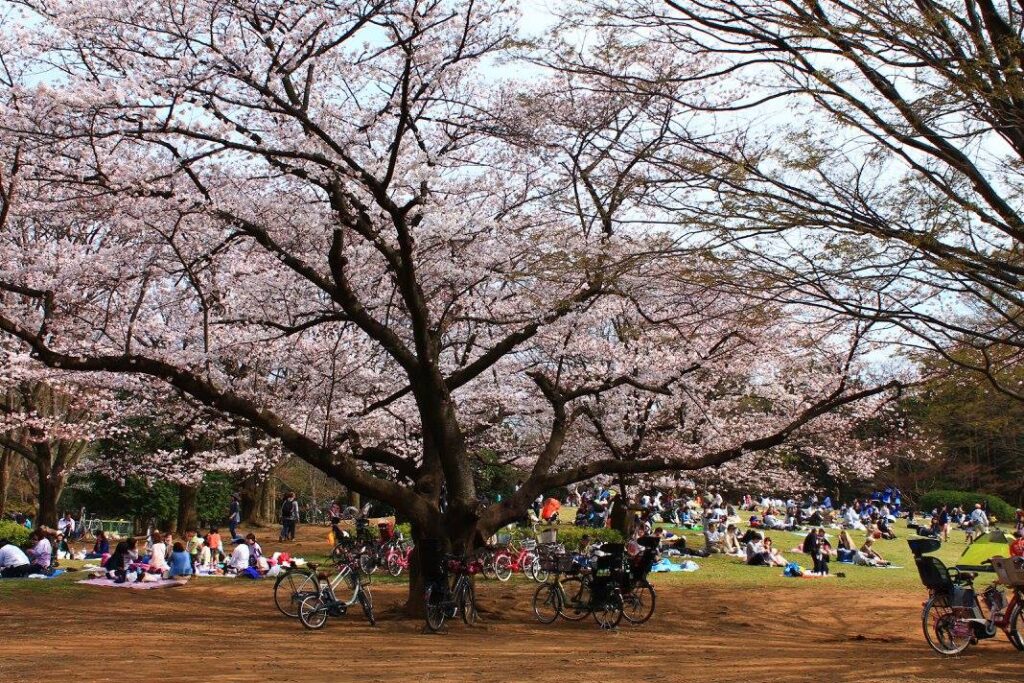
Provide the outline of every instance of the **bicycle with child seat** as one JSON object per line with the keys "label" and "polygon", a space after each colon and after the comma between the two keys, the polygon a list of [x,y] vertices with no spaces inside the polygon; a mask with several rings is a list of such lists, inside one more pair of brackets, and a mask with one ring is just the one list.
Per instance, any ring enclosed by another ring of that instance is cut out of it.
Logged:
{"label": "bicycle with child seat", "polygon": [[973,588],[977,573],[947,567],[940,559],[925,555],[938,549],[941,544],[937,539],[913,539],[908,541],[923,585],[929,590],[929,599],[923,604],[922,627],[926,641],[933,650],[944,655],[957,655],[981,640],[993,637],[1001,629],[1016,649],[1024,652],[1024,559],[995,557],[991,561],[1001,584],[1013,592],[1008,601],[1001,587],[992,585],[979,596]]}
{"label": "bicycle with child seat", "polygon": [[472,626],[477,623],[479,616],[475,598],[475,590],[471,577],[483,570],[480,561],[465,555],[442,555],[439,565],[428,580],[425,595],[426,625],[433,633],[441,630],[446,619],[454,618],[460,614],[465,624]]}
{"label": "bicycle with child seat", "polygon": [[[614,629],[624,616],[624,605],[621,592],[614,582],[608,581],[610,573],[604,574],[602,569],[591,571],[581,569],[576,559],[568,555],[548,557],[543,562],[543,566],[553,579],[540,585],[535,592],[532,605],[535,617],[542,623],[550,624],[560,617],[570,621],[579,621],[591,614],[602,629]],[[602,576],[595,583],[595,574],[600,572]],[[606,564],[610,567],[619,557]]]}
{"label": "bicycle with child seat", "polygon": [[[318,574],[316,564],[309,565],[318,581],[318,588],[315,594],[305,596],[299,606],[299,617],[304,626],[311,629],[320,629],[325,625],[328,617],[340,617],[345,615],[350,607],[358,603],[371,626],[375,625],[375,617],[373,612],[372,597],[368,588],[369,577],[362,575],[356,558],[350,558],[348,562],[338,565],[334,577],[329,578],[324,574]],[[338,591],[343,585],[353,592],[347,599],[338,598]]]}

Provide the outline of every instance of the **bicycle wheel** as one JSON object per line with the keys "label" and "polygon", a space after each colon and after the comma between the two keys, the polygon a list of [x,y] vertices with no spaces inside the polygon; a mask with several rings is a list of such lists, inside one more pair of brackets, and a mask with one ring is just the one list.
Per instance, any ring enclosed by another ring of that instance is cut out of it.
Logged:
{"label": "bicycle wheel", "polygon": [[297,570],[291,570],[280,574],[274,584],[274,598],[275,604],[279,611],[286,616],[297,619],[300,615],[299,608],[301,603],[306,597],[319,595],[319,581],[313,572]]}
{"label": "bicycle wheel", "polygon": [[482,570],[481,572],[484,577],[490,579],[497,578],[495,571],[495,562],[496,558],[494,552],[487,551],[480,554],[479,558],[481,563]]}
{"label": "bicycle wheel", "polygon": [[435,586],[428,586],[425,595],[425,602],[426,622],[429,629],[434,632],[440,631],[443,626],[446,616],[444,593],[443,589]]}
{"label": "bicycle wheel", "polygon": [[471,626],[477,623],[479,616],[475,600],[475,589],[472,583],[467,579],[461,591],[460,598],[460,610],[465,624]]}
{"label": "bicycle wheel", "polygon": [[1007,633],[1008,638],[1017,650],[1024,651],[1024,608],[1020,603],[1016,603],[1008,617],[1007,624],[1008,624]]}
{"label": "bicycle wheel", "polygon": [[305,597],[300,604],[299,615],[301,621],[305,627],[316,630],[322,628],[326,623],[328,616],[328,608],[321,595],[317,595]]}
{"label": "bicycle wheel", "polygon": [[622,597],[624,606],[623,615],[630,624],[638,625],[644,623],[652,616],[655,608],[656,596],[654,589],[647,581],[643,580],[637,583],[630,592]]}
{"label": "bicycle wheel", "polygon": [[617,627],[623,616],[623,600],[621,594],[616,590],[609,590],[608,594],[594,606],[592,612],[598,624],[604,629],[611,629]]}
{"label": "bicycle wheel", "polygon": [[934,596],[927,602],[922,614],[922,624],[925,637],[930,647],[937,652],[944,655],[955,655],[965,650],[971,643],[973,631],[970,623],[958,619],[947,595],[941,594]]}
{"label": "bicycle wheel", "polygon": [[570,621],[579,621],[585,618],[590,612],[590,605],[591,599],[589,583],[578,577],[568,577],[561,582],[564,598],[560,600],[559,615]]}
{"label": "bicycle wheel", "polygon": [[534,570],[539,567],[539,559],[531,553],[524,556],[521,564],[521,568],[525,576],[531,580],[535,580]]}
{"label": "bicycle wheel", "polygon": [[372,574],[376,571],[378,564],[378,559],[376,553],[373,551],[364,551],[359,555],[358,562],[361,571],[368,576]]}
{"label": "bicycle wheel", "polygon": [[534,614],[538,621],[544,624],[549,624],[555,621],[562,611],[562,603],[557,584],[553,583],[549,584],[545,583],[540,585],[535,592],[532,605]]}
{"label": "bicycle wheel", "polygon": [[508,555],[500,554],[496,556],[494,563],[494,570],[496,578],[503,582],[509,581],[513,574],[512,565],[512,560]]}
{"label": "bicycle wheel", "polygon": [[397,554],[390,554],[387,560],[387,568],[390,575],[394,577],[400,576],[403,570],[400,558]]}
{"label": "bicycle wheel", "polygon": [[376,623],[372,603],[372,596],[367,588],[361,586],[358,597],[364,613],[370,625],[374,627]]}

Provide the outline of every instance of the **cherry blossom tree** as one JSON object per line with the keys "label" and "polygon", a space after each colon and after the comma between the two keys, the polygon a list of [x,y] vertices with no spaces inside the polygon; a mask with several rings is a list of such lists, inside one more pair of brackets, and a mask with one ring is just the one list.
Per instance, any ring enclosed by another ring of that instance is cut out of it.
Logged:
{"label": "cherry blossom tree", "polygon": [[[887,395],[901,383],[861,376],[861,338],[843,325],[800,317],[797,307],[745,312],[736,288],[718,287],[724,272],[699,232],[665,215],[664,198],[687,188],[667,185],[663,166],[685,113],[636,91],[609,95],[610,81],[575,82],[557,74],[539,86],[495,79],[488,68],[520,46],[513,3],[321,0],[267,2],[188,0],[163,5],[29,0],[31,31],[5,28],[9,81],[4,103],[0,162],[9,170],[0,238],[0,330],[42,365],[66,372],[136,377],[171,388],[254,430],[362,495],[386,502],[412,521],[415,539],[435,538],[461,550],[517,518],[537,494],[600,475],[629,475],[715,467],[782,444],[844,406]],[[601,421],[635,400],[655,401],[665,434],[624,458],[590,449]],[[484,445],[518,457],[529,474],[514,496],[493,505],[477,500],[472,455]],[[681,407],[707,420],[672,420]],[[423,598],[414,573],[409,607]],[[722,371],[748,362],[748,373]],[[736,387],[712,391],[732,377]]]}

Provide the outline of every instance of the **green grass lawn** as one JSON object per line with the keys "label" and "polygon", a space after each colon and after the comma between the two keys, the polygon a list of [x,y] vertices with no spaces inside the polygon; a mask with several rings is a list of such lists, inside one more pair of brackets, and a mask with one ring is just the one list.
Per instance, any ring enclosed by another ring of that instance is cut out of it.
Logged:
{"label": "green grass lawn", "polygon": [[[831,562],[830,569],[833,575],[842,572],[846,578],[812,579],[796,579],[783,576],[780,568],[746,566],[739,558],[715,555],[705,558],[692,558],[701,569],[691,573],[665,573],[653,575],[651,580],[656,584],[695,587],[783,587],[810,591],[821,585],[858,589],[913,591],[922,590],[906,539],[915,537],[901,522],[895,529],[901,537],[892,541],[876,541],[876,547],[882,556],[902,569],[881,569]],[[93,589],[75,585],[77,581],[87,577],[82,571],[70,571],[55,579],[0,581],[0,600],[20,595]],[[774,532],[769,535],[786,558],[810,569],[811,562],[809,556],[790,550],[802,544],[804,533]],[[956,530],[935,555],[952,567],[967,546],[962,532]],[[659,525],[667,530],[685,536],[690,547],[703,548],[703,534],[667,525]],[[371,579],[377,584],[400,584],[407,582],[407,574],[395,579],[380,569]],[[327,556],[307,554],[306,561],[329,564]],[[986,585],[995,579],[995,574],[982,573],[977,581],[979,585]],[[61,561],[64,568],[79,568],[87,562]],[[245,582],[265,590],[273,580]],[[865,537],[864,532],[852,532],[854,541],[859,544]],[[531,583],[521,575],[513,578],[514,583]],[[837,531],[829,529],[829,537],[835,542]],[[673,558],[677,562],[686,558]],[[212,583],[220,580],[208,579]]]}
{"label": "green grass lawn", "polygon": [[[716,555],[705,558],[692,558],[700,567],[699,571],[686,574],[676,573],[655,575],[654,581],[697,585],[750,587],[759,586],[785,586],[806,589],[825,583],[831,585],[860,589],[919,590],[921,586],[907,539],[916,537],[908,529],[896,527],[899,538],[891,541],[878,540],[874,546],[883,557],[902,569],[882,569],[835,562],[830,563],[831,574],[844,573],[846,578],[814,579],[796,579],[782,576],[782,569],[776,568],[747,566],[738,558]],[[767,534],[787,559],[809,569],[812,563],[809,556],[790,550],[802,544],[805,533],[773,532]],[[956,531],[935,555],[950,566],[954,566],[967,546],[963,532]],[[704,548],[703,534],[661,524],[666,529],[686,537],[688,546],[695,548]],[[995,574],[983,573],[978,578],[979,585],[984,585],[995,579]],[[854,541],[859,544],[865,539],[865,532],[851,532]],[[834,546],[838,532],[829,528],[828,532]]]}

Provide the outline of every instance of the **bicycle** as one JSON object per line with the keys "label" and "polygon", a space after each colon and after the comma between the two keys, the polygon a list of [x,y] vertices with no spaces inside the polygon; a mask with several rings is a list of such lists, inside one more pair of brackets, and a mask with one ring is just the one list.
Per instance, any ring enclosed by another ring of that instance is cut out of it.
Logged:
{"label": "bicycle", "polygon": [[[357,564],[353,559],[349,562],[338,566],[335,576],[319,587],[317,594],[305,597],[300,604],[299,617],[304,626],[311,629],[320,629],[326,624],[327,618],[344,616],[350,607],[359,602],[371,627],[376,624],[372,606],[372,597],[366,585],[370,577],[362,578]],[[348,600],[339,600],[336,591],[344,582],[353,593]],[[315,574],[318,565],[310,565]]]}
{"label": "bicycle", "polygon": [[[545,572],[553,576],[553,581],[542,583],[536,590],[533,600],[533,609],[535,616],[541,623],[550,624],[560,617],[570,621],[579,621],[591,614],[602,629],[614,629],[624,616],[624,605],[621,592],[615,581],[614,571],[617,564],[621,569],[622,551],[599,558],[593,573],[582,569],[578,558],[567,555],[552,556],[542,561]],[[566,579],[560,578],[565,573]]]}
{"label": "bicycle", "polygon": [[300,605],[305,598],[319,594],[319,579],[312,565],[301,568],[293,564],[279,574],[275,582],[273,591],[275,605],[280,612],[289,618],[300,618]]}
{"label": "bicycle", "polygon": [[536,551],[537,547],[536,541],[527,539],[520,542],[518,548],[514,542],[485,556],[483,560],[484,576],[492,576],[503,582],[508,581],[515,572],[522,571],[528,578],[535,580],[537,571],[540,567],[540,561]]}
{"label": "bicycle", "polygon": [[441,630],[446,619],[455,617],[460,614],[465,624],[471,626],[477,623],[479,616],[475,598],[475,591],[471,576],[481,571],[480,562],[463,555],[443,555],[438,558],[437,547],[425,543],[421,550],[424,554],[424,569],[429,573],[425,595],[426,624],[430,631],[437,632]]}
{"label": "bicycle", "polygon": [[937,539],[913,539],[908,541],[923,585],[929,590],[929,599],[924,603],[922,613],[922,627],[926,641],[931,648],[942,655],[956,655],[978,641],[993,637],[1001,629],[1016,649],[1024,651],[1024,597],[1020,594],[1024,587],[1024,565],[1023,561],[993,558],[992,562],[1002,582],[1014,591],[1008,603],[999,587],[991,586],[982,594],[987,612],[974,589],[975,572],[967,572],[947,567],[940,559],[924,555],[938,549],[941,544]]}
{"label": "bicycle", "polygon": [[410,560],[413,547],[405,545],[404,539],[400,537],[391,542],[385,556],[385,565],[390,575],[394,577],[400,576],[403,570],[407,569],[410,564]]}
{"label": "bicycle", "polygon": [[624,569],[623,582],[621,588],[624,607],[623,615],[627,621],[634,625],[642,624],[649,620],[654,612],[656,604],[656,592],[647,579],[651,568],[659,557],[660,539],[648,536],[637,539],[637,543],[645,550],[633,561],[626,561]]}

